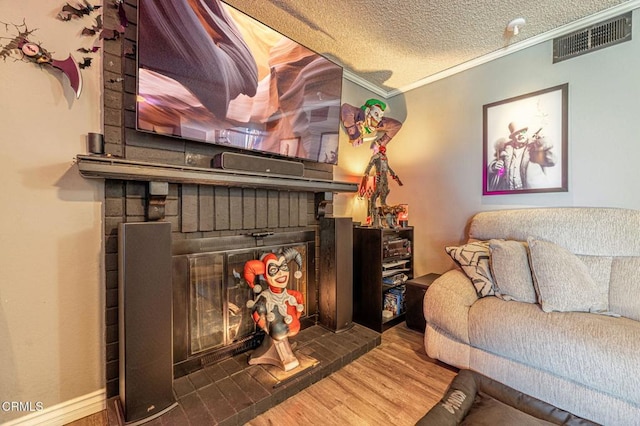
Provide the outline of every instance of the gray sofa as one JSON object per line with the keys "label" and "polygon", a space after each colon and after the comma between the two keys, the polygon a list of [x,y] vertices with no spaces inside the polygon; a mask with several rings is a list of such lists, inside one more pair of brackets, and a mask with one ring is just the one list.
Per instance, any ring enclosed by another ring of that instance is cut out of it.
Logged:
{"label": "gray sofa", "polygon": [[471,369],[524,393],[591,421],[607,425],[640,425],[640,211],[609,208],[542,208],[482,212],[471,218],[468,243],[446,249],[460,267],[445,273],[430,286],[424,297],[424,313],[427,324],[424,340],[427,355],[459,368]]}

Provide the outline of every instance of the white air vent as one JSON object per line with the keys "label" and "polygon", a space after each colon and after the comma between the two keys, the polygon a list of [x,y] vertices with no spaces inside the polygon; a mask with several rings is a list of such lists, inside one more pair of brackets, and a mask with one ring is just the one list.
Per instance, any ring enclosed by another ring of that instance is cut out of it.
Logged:
{"label": "white air vent", "polygon": [[553,41],[553,63],[557,62],[630,40],[632,36],[631,32],[632,16],[631,11],[625,14],[557,38]]}

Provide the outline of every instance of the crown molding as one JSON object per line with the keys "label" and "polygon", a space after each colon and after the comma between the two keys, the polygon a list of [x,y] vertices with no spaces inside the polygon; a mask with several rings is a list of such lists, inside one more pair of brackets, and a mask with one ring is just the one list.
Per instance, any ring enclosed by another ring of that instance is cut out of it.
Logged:
{"label": "crown molding", "polygon": [[388,98],[390,92],[368,81],[357,75],[351,71],[345,68],[343,71],[343,78],[352,82],[384,98]]}
{"label": "crown molding", "polygon": [[510,45],[503,48],[424,78],[413,83],[399,88],[388,91],[367,81],[347,70],[344,70],[344,77],[349,80],[369,90],[386,99],[426,85],[511,54],[530,47],[553,39],[580,29],[617,16],[640,7],[640,0],[631,0],[621,4],[554,29]]}

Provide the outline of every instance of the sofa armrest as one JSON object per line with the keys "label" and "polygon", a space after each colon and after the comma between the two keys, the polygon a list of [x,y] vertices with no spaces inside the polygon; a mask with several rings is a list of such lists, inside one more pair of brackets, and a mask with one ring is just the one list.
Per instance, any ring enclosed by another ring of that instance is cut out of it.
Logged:
{"label": "sofa armrest", "polygon": [[477,294],[469,278],[460,270],[455,269],[445,273],[431,284],[425,294],[423,304],[424,314],[427,324],[446,333],[455,339],[465,343],[469,344],[468,323],[468,317],[469,309],[478,298]]}

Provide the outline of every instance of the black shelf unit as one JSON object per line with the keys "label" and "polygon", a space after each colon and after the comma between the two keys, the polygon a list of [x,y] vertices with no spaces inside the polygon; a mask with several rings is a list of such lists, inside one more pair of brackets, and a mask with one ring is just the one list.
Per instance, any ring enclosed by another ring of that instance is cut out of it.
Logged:
{"label": "black shelf unit", "polygon": [[402,282],[395,285],[388,285],[382,279],[386,277],[392,277],[398,274],[404,274],[408,280],[413,278],[414,265],[413,240],[413,227],[407,227],[392,229],[354,226],[354,241],[354,310],[353,315],[354,321],[376,331],[381,332],[405,320],[405,313],[403,309],[396,314],[389,318],[383,317],[383,311],[385,304],[385,298],[390,289],[403,286]]}

